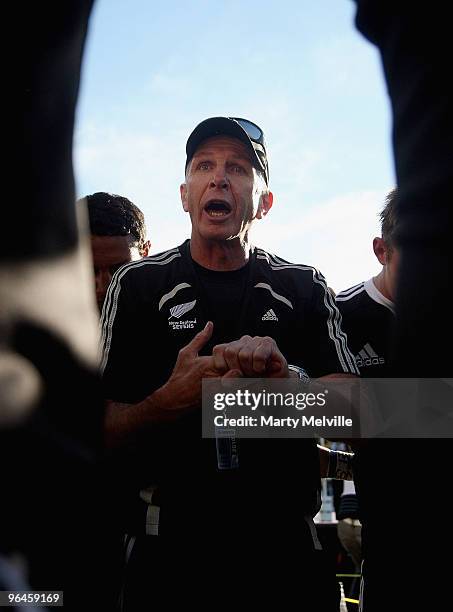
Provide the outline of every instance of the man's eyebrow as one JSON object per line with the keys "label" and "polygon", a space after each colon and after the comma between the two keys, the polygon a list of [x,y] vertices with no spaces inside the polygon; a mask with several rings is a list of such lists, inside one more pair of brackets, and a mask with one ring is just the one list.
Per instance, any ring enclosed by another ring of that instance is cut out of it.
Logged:
{"label": "man's eyebrow", "polygon": [[[195,158],[209,156],[214,155],[214,151],[207,149],[205,150],[200,150],[196,152],[193,156],[193,160]],[[253,163],[249,156],[245,155],[239,155],[241,154],[237,155],[232,155],[231,158],[234,161],[246,161],[252,164],[253,166]]]}

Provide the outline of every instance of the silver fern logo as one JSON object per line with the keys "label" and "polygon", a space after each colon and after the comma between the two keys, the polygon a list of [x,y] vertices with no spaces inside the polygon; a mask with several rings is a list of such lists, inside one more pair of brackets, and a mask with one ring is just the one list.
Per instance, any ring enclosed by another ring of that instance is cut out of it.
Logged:
{"label": "silver fern logo", "polygon": [[178,305],[171,308],[170,309],[170,314],[169,319],[173,317],[178,319],[184,314],[188,312],[193,309],[196,303],[196,299],[194,301]]}

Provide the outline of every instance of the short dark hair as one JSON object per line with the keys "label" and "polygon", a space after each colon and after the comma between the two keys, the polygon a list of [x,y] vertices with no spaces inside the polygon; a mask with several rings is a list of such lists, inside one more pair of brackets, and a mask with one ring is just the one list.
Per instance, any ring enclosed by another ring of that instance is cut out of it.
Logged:
{"label": "short dark hair", "polygon": [[143,212],[127,198],[119,195],[103,192],[97,192],[93,194],[85,196],[87,203],[89,218],[90,230],[93,235],[104,236],[123,236],[130,235],[139,250],[143,249],[146,238],[146,227]]}
{"label": "short dark hair", "polygon": [[387,245],[391,247],[395,245],[395,236],[397,228],[398,218],[398,192],[396,187],[386,196],[385,205],[380,213],[381,229],[382,237]]}

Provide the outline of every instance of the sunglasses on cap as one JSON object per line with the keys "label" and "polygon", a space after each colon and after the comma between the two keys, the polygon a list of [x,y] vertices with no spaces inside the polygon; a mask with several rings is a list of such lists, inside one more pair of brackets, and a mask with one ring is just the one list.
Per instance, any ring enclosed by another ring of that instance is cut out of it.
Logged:
{"label": "sunglasses on cap", "polygon": [[254,123],[246,119],[241,118],[237,117],[229,117],[233,120],[239,124],[244,130],[252,141],[261,145],[265,147],[264,138],[264,134],[261,128]]}
{"label": "sunglasses on cap", "polygon": [[249,120],[238,117],[229,117],[229,119],[234,121],[239,124],[241,128],[245,131],[247,135],[252,142],[256,154],[260,160],[264,170],[265,174],[266,183],[268,183],[268,169],[267,156],[265,148],[265,142],[263,130],[257,125]]}

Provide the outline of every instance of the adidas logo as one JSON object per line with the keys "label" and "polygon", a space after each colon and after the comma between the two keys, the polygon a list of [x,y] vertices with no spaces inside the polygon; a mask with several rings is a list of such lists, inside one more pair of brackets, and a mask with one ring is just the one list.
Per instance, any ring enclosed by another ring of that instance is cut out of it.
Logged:
{"label": "adidas logo", "polygon": [[273,309],[270,309],[262,316],[262,320],[265,321],[269,321],[274,320],[272,321],[277,321],[279,320]]}
{"label": "adidas logo", "polygon": [[359,353],[355,356],[355,360],[358,367],[366,367],[374,365],[381,365],[385,363],[385,359],[378,356],[369,343],[367,343]]}

